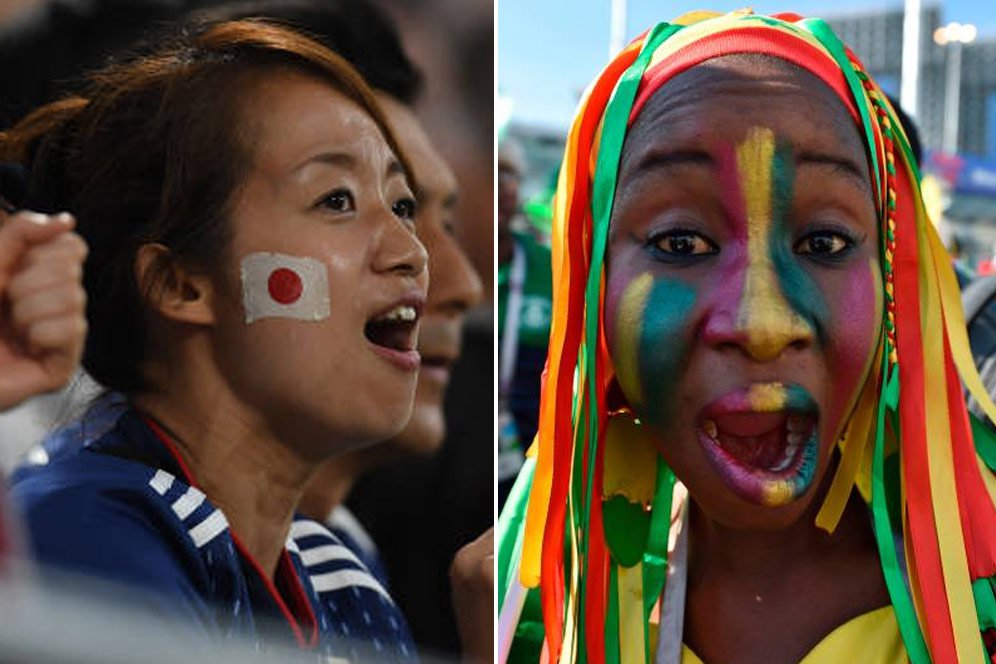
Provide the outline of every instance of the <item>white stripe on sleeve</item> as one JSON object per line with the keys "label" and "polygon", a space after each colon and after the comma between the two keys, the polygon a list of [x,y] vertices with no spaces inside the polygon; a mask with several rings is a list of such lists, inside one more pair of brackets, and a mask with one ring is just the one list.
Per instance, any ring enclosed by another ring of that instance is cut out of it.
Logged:
{"label": "white stripe on sleeve", "polygon": [[329,592],[352,587],[366,588],[377,592],[393,604],[393,600],[387,592],[375,578],[367,572],[356,570],[342,570],[338,571],[311,576],[312,584],[317,592]]}
{"label": "white stripe on sleeve", "polygon": [[332,561],[350,561],[365,569],[364,565],[350,549],[343,545],[331,544],[312,548],[301,553],[302,562],[308,567]]}
{"label": "white stripe on sleeve", "polygon": [[188,531],[196,547],[200,548],[209,542],[222,532],[228,527],[228,522],[224,515],[221,511],[216,509],[211,514],[195,527]]}
{"label": "white stripe on sleeve", "polygon": [[160,495],[164,495],[172,485],[175,479],[173,475],[159,468],[151,479],[150,478],[149,485]]}
{"label": "white stripe on sleeve", "polygon": [[194,487],[189,487],[185,493],[172,504],[172,509],[181,520],[186,518],[204,502],[205,498],[205,494]]}
{"label": "white stripe on sleeve", "polygon": [[319,535],[328,538],[333,537],[327,529],[317,522],[310,520],[301,520],[292,522],[290,533],[293,539],[297,539],[308,536]]}

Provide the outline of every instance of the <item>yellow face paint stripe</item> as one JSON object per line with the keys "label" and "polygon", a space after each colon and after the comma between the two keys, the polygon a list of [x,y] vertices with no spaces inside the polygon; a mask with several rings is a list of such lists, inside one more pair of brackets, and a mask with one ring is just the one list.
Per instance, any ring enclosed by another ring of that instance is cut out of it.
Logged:
{"label": "yellow face paint stripe", "polygon": [[808,335],[808,325],[792,308],[782,292],[771,256],[770,237],[772,225],[772,174],[775,156],[775,136],[768,128],[752,128],[747,137],[736,149],[736,155],[739,187],[744,198],[747,229],[747,267],[743,293],[738,313],[738,326],[747,331],[749,351],[757,360],[764,361],[774,359],[784,348],[789,338]]}
{"label": "yellow face paint stripe", "polygon": [[779,481],[768,483],[764,486],[764,494],[761,500],[765,506],[772,507],[785,505],[792,501],[794,497],[793,488],[791,484],[783,479]]}
{"label": "yellow face paint stripe", "polygon": [[643,394],[639,368],[639,350],[644,310],[653,284],[653,278],[648,272],[633,279],[627,286],[620,301],[620,311],[615,321],[615,340],[616,354],[620,359],[616,364],[616,375],[623,392],[636,402],[631,404],[635,409],[643,404]]}
{"label": "yellow face paint stripe", "polygon": [[774,412],[783,410],[786,406],[788,395],[784,384],[778,383],[767,383],[765,384],[754,384],[749,387],[747,397],[749,403],[752,410],[758,412]]}

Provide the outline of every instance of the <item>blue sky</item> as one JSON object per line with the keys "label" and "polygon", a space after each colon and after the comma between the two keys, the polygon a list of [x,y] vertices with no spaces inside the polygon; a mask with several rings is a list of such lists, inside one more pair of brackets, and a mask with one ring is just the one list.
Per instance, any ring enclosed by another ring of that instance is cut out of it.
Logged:
{"label": "blue sky", "polygon": [[[569,122],[579,93],[599,71],[608,59],[610,0],[497,0],[497,62],[499,91],[513,100],[513,120],[551,127],[565,128]],[[826,15],[825,7],[832,6],[834,14],[857,10],[889,9],[902,6],[902,0],[761,0],[749,3],[745,0],[628,0],[627,39],[659,21],[672,18],[692,9],[732,10],[750,4],[758,12],[792,11],[810,15]],[[942,3],[942,20],[974,23],[979,29],[981,38],[996,39],[996,4],[988,0],[948,0]]]}

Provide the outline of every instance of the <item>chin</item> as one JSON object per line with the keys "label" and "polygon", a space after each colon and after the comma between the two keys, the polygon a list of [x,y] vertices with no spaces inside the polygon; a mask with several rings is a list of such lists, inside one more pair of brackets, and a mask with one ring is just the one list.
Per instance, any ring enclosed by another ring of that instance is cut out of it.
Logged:
{"label": "chin", "polygon": [[826,460],[821,459],[811,485],[799,495],[777,505],[767,505],[743,496],[724,482],[721,475],[712,473],[706,478],[702,472],[685,483],[690,496],[707,518],[733,530],[772,531],[784,530],[796,524],[802,519],[815,519],[815,507],[819,507],[832,474],[828,472]]}
{"label": "chin", "polygon": [[401,432],[390,440],[389,444],[394,452],[405,455],[427,456],[437,453],[442,446],[446,431],[444,418],[440,408],[416,404],[411,418]]}

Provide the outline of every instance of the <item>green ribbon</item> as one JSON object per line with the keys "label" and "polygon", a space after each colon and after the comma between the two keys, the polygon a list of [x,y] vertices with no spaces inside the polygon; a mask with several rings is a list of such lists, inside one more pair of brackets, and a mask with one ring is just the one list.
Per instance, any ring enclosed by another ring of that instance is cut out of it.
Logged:
{"label": "green ribbon", "polygon": [[972,590],[979,623],[980,631],[985,631],[996,628],[996,598],[993,587],[992,578],[978,578],[972,584]]}
{"label": "green ribbon", "polygon": [[996,472],[996,433],[982,420],[972,413],[969,413],[969,419],[976,452],[990,470]]}
{"label": "green ribbon", "polygon": [[651,522],[646,551],[643,557],[644,619],[648,631],[645,643],[645,661],[649,663],[653,660],[650,650],[649,627],[650,614],[655,604],[662,594],[666,578],[668,559],[668,550],[675,476],[672,470],[667,465],[659,454],[657,460],[657,475],[655,493],[651,510]]}
{"label": "green ribbon", "polygon": [[[877,424],[872,469],[872,506],[874,529],[887,588],[894,608],[900,630],[911,664],[930,664],[931,660],[916,615],[909,589],[900,565],[895,544],[894,533],[900,525],[891,521],[884,468],[885,426],[886,410],[889,405],[893,413],[898,400],[899,380],[899,369],[894,367],[890,370],[887,356],[883,353],[882,377],[885,376],[883,391],[879,401]],[[898,502],[899,496],[894,494],[891,501]]]}
{"label": "green ribbon", "polygon": [[[868,111],[867,104],[863,102],[865,95],[864,85],[855,72],[848,58],[843,45],[831,28],[822,19],[814,18],[807,18],[797,23],[812,35],[825,47],[841,69],[853,97],[862,122],[866,144],[872,167],[872,173],[876,174],[880,171],[875,146],[872,118]],[[875,195],[878,196],[878,188]]]}
{"label": "green ribbon", "polygon": [[511,575],[521,553],[525,518],[530,490],[535,469],[535,458],[527,458],[520,471],[507,498],[496,525],[495,535],[498,542],[497,559],[498,583],[498,597],[499,614],[503,607],[509,584],[516,581]]}
{"label": "green ribbon", "polygon": [[[588,532],[594,481],[594,468],[599,434],[597,424],[599,420],[596,372],[596,362],[598,343],[598,324],[600,317],[599,297],[609,221],[616,184],[618,167],[630,112],[643,74],[654,52],[661,43],[682,28],[661,22],[649,33],[636,60],[621,76],[609,101],[604,115],[592,193],[593,244],[585,294],[585,343],[583,347],[585,375],[580,382],[581,389],[587,389],[587,412],[578,412],[582,420],[576,428],[575,449],[575,470],[580,470],[580,451],[585,440],[589,463],[584,478],[584,500],[580,502],[582,506],[579,552],[583,565],[587,568]],[[581,575],[579,594],[579,608],[581,617],[585,615],[585,605],[587,569]],[[584,644],[584,621],[579,619],[579,643]],[[618,629],[613,642],[618,654]],[[607,635],[606,644],[607,650],[613,650]]]}

